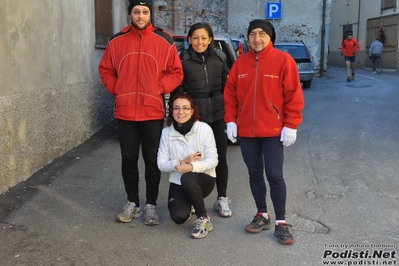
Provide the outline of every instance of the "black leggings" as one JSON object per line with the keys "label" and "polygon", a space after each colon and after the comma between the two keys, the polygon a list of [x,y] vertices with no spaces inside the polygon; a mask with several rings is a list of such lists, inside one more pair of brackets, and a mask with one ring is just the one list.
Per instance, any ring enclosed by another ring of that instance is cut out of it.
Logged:
{"label": "black leggings", "polygon": [[218,197],[226,197],[227,192],[228,174],[228,168],[226,155],[227,153],[227,144],[226,125],[223,119],[209,124],[213,131],[218,155],[218,164],[216,168],[216,184]]}
{"label": "black leggings", "polygon": [[191,210],[192,205],[195,209],[197,218],[207,216],[204,200],[208,195],[212,192],[215,185],[215,179],[207,174],[201,173],[196,173],[191,172],[181,175],[181,185],[170,183],[168,199],[168,207],[170,214],[172,220],[177,224],[182,224],[189,218]]}
{"label": "black leggings", "polygon": [[157,165],[157,155],[160,138],[164,122],[164,120],[155,120],[138,122],[121,120],[117,119],[122,159],[122,174],[128,201],[131,202],[135,202],[137,206],[140,202],[139,197],[139,176],[138,163],[140,147],[141,144],[143,159],[145,163],[145,173],[144,173],[146,184],[146,204],[156,205],[156,201],[159,193],[160,171]]}
{"label": "black leggings", "polygon": [[258,212],[267,212],[266,195],[266,184],[263,172],[266,172],[266,177],[270,187],[270,196],[273,204],[276,217],[276,220],[285,220],[286,202],[286,185],[283,176],[284,148],[280,140],[280,137],[258,138],[246,138],[240,137],[240,146],[243,158],[248,169],[249,175],[250,187]]}

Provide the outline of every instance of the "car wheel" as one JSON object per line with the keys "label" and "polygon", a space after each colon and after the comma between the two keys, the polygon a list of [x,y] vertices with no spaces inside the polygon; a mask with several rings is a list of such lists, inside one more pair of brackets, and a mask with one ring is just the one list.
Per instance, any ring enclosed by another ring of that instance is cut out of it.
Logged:
{"label": "car wheel", "polygon": [[310,88],[311,86],[312,80],[304,82],[303,83],[303,88]]}

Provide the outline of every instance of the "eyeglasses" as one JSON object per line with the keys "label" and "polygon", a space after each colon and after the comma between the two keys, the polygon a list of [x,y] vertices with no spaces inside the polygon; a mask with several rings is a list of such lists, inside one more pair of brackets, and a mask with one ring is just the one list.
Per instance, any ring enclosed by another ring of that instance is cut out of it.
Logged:
{"label": "eyeglasses", "polygon": [[181,110],[184,110],[182,111],[187,112],[191,110],[191,108],[187,106],[180,107],[176,106],[174,106],[173,109],[173,111],[178,112]]}
{"label": "eyeglasses", "polygon": [[134,10],[131,12],[135,15],[140,15],[142,13],[144,15],[149,15],[150,13],[150,11],[146,10],[142,11],[138,10]]}

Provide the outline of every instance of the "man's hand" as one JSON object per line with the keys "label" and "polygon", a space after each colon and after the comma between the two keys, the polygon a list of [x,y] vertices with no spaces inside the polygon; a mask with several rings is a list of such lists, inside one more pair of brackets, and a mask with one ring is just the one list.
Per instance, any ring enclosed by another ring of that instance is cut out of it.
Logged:
{"label": "man's hand", "polygon": [[281,132],[281,136],[280,141],[284,142],[282,143],[285,147],[289,147],[291,145],[295,143],[297,135],[297,131],[296,129],[292,129],[287,127],[283,127],[283,128]]}
{"label": "man's hand", "polygon": [[227,123],[227,131],[226,129],[228,139],[233,143],[235,143],[237,140],[237,126],[235,122],[231,122]]}

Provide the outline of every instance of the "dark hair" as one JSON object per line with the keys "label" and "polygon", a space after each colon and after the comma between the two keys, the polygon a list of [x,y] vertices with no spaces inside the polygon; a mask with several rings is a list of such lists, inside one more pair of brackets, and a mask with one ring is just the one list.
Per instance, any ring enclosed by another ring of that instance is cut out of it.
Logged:
{"label": "dark hair", "polygon": [[207,32],[210,38],[212,38],[212,40],[208,47],[209,50],[209,48],[214,49],[214,34],[212,28],[209,23],[204,22],[204,23],[199,22],[197,23],[196,23],[191,26],[187,35],[187,38],[192,36],[194,32],[195,31],[199,29],[205,29]]}
{"label": "dark hair", "polygon": [[192,117],[193,120],[196,121],[200,120],[199,110],[195,103],[194,99],[189,96],[188,94],[179,92],[179,93],[174,94],[170,99],[169,102],[169,106],[167,122],[166,122],[169,127],[173,122],[174,118],[173,117],[173,104],[176,99],[186,99],[190,102],[190,106],[193,110],[194,111]]}

